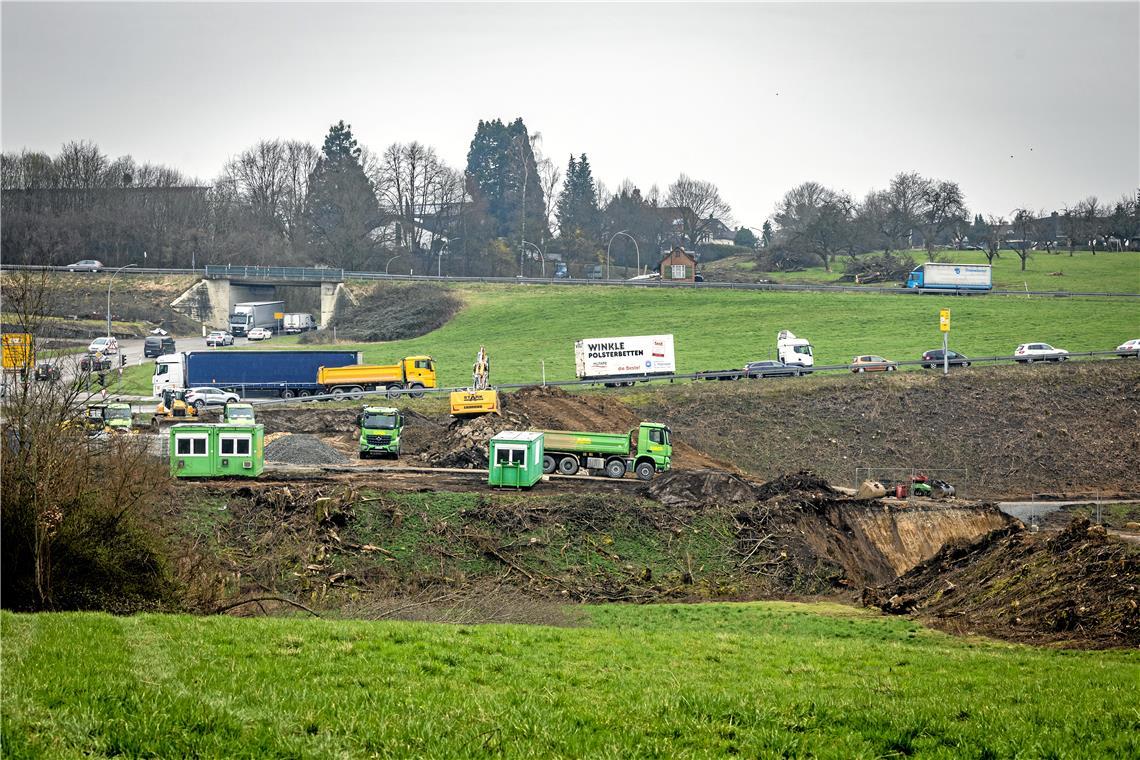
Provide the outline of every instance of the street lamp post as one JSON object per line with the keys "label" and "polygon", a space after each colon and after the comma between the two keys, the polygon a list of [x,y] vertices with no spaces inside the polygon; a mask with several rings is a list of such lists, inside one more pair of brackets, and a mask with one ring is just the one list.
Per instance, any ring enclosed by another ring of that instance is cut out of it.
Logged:
{"label": "street lamp post", "polygon": [[628,234],[625,230],[614,233],[607,245],[607,269],[606,278],[610,280],[610,248],[614,239],[619,236],[624,236],[630,239],[634,244],[637,257],[637,272],[640,276],[640,256],[639,247],[635,238]]}
{"label": "street lamp post", "polygon": [[386,263],[385,269],[384,271],[386,275],[388,274],[389,266],[391,262],[403,255],[404,254],[397,254],[389,259]]}
{"label": "street lamp post", "polygon": [[545,259],[543,251],[537,245],[532,243],[528,241],[523,240],[522,242],[523,246],[529,245],[537,251],[540,257],[541,269],[543,279],[545,276]]}
{"label": "street lamp post", "polygon": [[131,268],[137,265],[133,263],[119,268],[113,273],[108,284],[106,307],[106,318],[107,338],[111,337],[111,291],[114,279],[117,274],[127,268]]}

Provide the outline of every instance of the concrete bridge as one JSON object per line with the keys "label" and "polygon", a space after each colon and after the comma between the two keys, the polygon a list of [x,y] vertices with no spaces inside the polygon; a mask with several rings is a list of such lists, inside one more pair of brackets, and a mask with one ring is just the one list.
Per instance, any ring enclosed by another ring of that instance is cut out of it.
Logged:
{"label": "concrete bridge", "polygon": [[338,299],[343,293],[347,294],[344,284],[344,270],[327,268],[233,266],[227,265],[206,267],[204,278],[174,300],[170,305],[176,310],[214,329],[227,329],[229,317],[235,304],[250,301],[276,301],[276,287],[320,287],[320,327],[325,328],[334,316]]}

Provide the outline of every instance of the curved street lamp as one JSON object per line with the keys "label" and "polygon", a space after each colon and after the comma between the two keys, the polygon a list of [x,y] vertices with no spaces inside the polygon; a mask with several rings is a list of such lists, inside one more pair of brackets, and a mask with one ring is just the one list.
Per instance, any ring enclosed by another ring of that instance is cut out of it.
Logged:
{"label": "curved street lamp", "polygon": [[136,264],[132,263],[119,268],[112,274],[107,288],[106,311],[106,318],[107,338],[111,337],[111,291],[114,279],[117,274],[127,268],[136,267]]}
{"label": "curved street lamp", "polygon": [[391,262],[403,255],[404,254],[397,254],[389,259],[386,263],[384,272],[387,276],[389,266]]}
{"label": "curved street lamp", "polygon": [[528,245],[535,249],[539,254],[542,270],[542,277],[545,278],[545,259],[543,251],[535,244],[525,240],[522,240],[522,245],[524,246]]}
{"label": "curved street lamp", "polygon": [[640,256],[639,247],[635,238],[628,234],[625,230],[614,233],[607,245],[607,261],[606,280],[610,279],[610,248],[614,239],[619,236],[624,236],[630,239],[634,244],[637,257],[637,272],[640,276]]}

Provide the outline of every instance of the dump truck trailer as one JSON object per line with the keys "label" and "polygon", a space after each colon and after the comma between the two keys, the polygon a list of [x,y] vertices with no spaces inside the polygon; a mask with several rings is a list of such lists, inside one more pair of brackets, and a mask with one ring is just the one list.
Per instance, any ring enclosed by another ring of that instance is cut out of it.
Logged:
{"label": "dump truck trailer", "polygon": [[602,474],[614,478],[619,478],[632,471],[640,480],[649,480],[658,472],[670,469],[672,452],[671,431],[666,425],[660,423],[642,422],[638,428],[625,434],[566,431],[544,431],[544,447],[543,472],[572,475],[585,468],[592,474]]}
{"label": "dump truck trailer", "polygon": [[[401,391],[406,389],[413,398],[423,397],[423,389],[438,387],[434,360],[429,356],[410,356],[393,365],[358,365],[338,367],[320,367],[316,378],[322,393],[331,394],[336,397],[350,396],[355,397],[367,391]],[[392,392],[393,396],[401,394]]]}

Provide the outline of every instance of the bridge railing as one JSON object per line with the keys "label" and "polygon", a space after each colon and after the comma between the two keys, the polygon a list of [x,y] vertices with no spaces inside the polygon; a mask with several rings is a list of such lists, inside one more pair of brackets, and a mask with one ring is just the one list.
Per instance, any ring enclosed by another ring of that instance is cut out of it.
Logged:
{"label": "bridge railing", "polygon": [[242,279],[326,282],[342,282],[344,278],[344,269],[292,267],[214,265],[206,265],[206,279]]}

